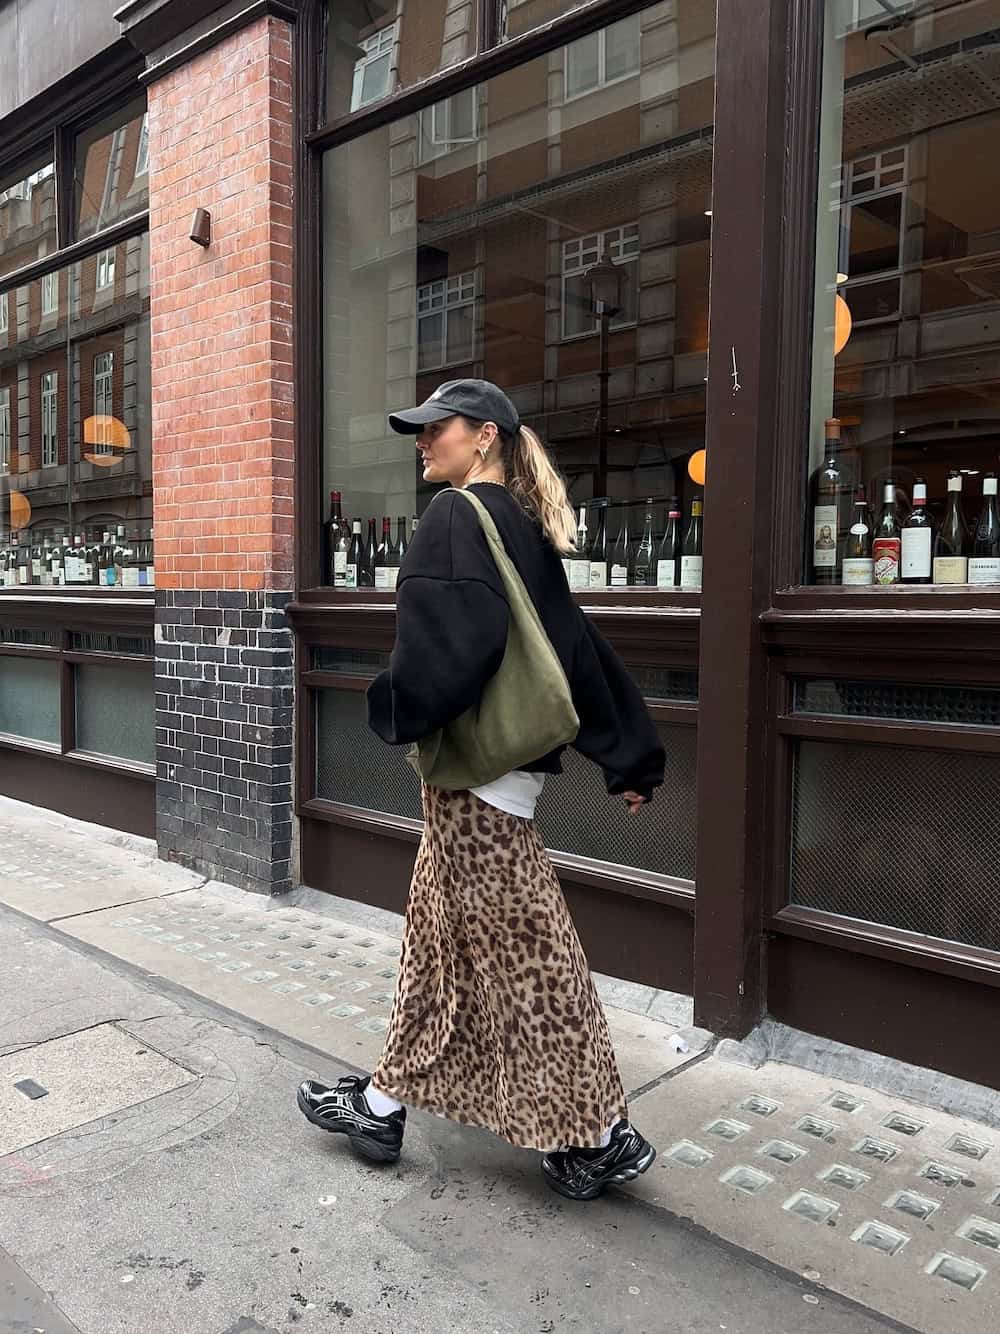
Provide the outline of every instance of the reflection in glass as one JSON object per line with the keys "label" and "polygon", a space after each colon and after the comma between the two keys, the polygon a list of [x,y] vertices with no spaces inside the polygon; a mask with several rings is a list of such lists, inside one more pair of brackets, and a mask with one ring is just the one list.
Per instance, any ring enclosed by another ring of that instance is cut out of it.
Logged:
{"label": "reflection in glass", "polygon": [[75,214],[76,236],[84,237],[143,210],[148,206],[148,137],[144,95],[77,135],[75,149]]}
{"label": "reflection in glass", "polygon": [[[873,519],[873,584],[970,581],[1000,586],[1000,551],[987,521],[982,552],[975,536],[981,514],[992,515],[993,475],[1000,471],[1000,194],[1000,50],[995,41],[1000,4],[939,1],[891,6],[896,16],[887,27],[887,6],[872,0],[829,0],[825,6],[824,99],[821,125],[810,464],[812,483],[806,526],[805,578],[808,583],[845,583],[843,559],[860,495]],[[938,540],[950,493],[963,521],[950,527],[969,530],[960,553]],[[932,531],[918,545],[906,523],[919,489],[925,486]]]}
{"label": "reflection in glass", "polygon": [[[480,376],[501,384],[553,452],[593,543],[610,551],[627,528],[626,587],[641,582],[635,559],[651,517],[653,544],[659,553],[676,497],[686,533],[699,489],[688,475],[688,462],[704,445],[715,29],[697,5],[682,7],[686,21],[666,23],[657,6],[475,87],[332,149],[325,157],[325,490],[340,493],[346,527],[370,521],[421,515],[435,488],[423,484],[413,440],[389,432],[386,414],[425,398],[444,380]],[[610,554],[582,582],[604,588],[610,580]],[[609,266],[616,290],[613,300],[597,289]]]}
{"label": "reflection in glass", "polygon": [[[10,314],[6,341],[0,339],[0,587],[98,585],[111,588],[148,587],[153,583],[149,362],[148,237],[138,236],[55,272],[7,294]],[[47,311],[46,291],[55,295],[56,307]]]}
{"label": "reflection in glass", "polygon": [[329,0],[324,40],[325,112],[329,121],[367,107],[438,72],[476,54],[478,6],[472,2],[398,5],[388,0],[347,0],[347,4]]}
{"label": "reflection in glass", "polygon": [[[56,244],[56,193],[53,161],[43,158],[35,161],[29,168],[22,167],[12,173],[0,174],[0,275],[11,272],[52,252]],[[0,335],[6,332],[9,318],[4,298],[0,296]]]}

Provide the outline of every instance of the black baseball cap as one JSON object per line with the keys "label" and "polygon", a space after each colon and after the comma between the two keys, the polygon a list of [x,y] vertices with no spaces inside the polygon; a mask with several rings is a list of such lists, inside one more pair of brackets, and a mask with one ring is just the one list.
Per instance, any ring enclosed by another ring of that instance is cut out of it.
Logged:
{"label": "black baseball cap", "polygon": [[482,422],[493,421],[502,433],[513,436],[520,430],[520,418],[514,404],[500,388],[491,382],[479,379],[464,379],[447,382],[439,386],[424,403],[407,410],[390,414],[388,420],[392,429],[401,434],[418,434],[427,423],[458,415]]}

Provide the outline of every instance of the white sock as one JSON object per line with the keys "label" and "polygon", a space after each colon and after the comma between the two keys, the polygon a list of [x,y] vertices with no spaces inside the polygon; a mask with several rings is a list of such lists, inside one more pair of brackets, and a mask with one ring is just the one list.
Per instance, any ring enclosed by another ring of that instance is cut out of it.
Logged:
{"label": "white sock", "polygon": [[365,1099],[373,1115],[385,1117],[402,1108],[403,1104],[397,1100],[383,1093],[375,1087],[370,1081],[365,1091]]}
{"label": "white sock", "polygon": [[620,1117],[616,1117],[609,1128],[604,1133],[600,1141],[599,1147],[604,1148],[608,1147],[610,1144],[612,1129],[621,1119]]}

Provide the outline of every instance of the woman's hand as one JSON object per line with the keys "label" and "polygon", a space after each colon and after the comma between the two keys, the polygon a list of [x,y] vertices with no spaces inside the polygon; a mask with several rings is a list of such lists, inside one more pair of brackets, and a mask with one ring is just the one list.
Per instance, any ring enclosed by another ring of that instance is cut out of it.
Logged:
{"label": "woman's hand", "polygon": [[644,804],[646,804],[646,799],[639,794],[633,791],[627,791],[623,794],[629,808],[629,814],[633,816],[639,814]]}

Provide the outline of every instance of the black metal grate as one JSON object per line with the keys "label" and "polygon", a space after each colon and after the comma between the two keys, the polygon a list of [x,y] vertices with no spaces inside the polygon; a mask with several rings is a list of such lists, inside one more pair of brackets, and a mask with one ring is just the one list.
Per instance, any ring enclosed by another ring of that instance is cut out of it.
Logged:
{"label": "black metal grate", "polygon": [[[564,776],[548,780],[538,807],[538,822],[547,846],[555,850],[693,880],[695,861],[695,775],[696,729],[669,726],[661,731],[667,752],[666,780],[651,806],[638,817],[627,816],[622,798],[608,799],[600,770],[570,749],[564,755]],[[326,690],[318,692],[317,739],[317,796],[336,802],[421,819],[418,778],[405,760],[405,747],[386,747],[368,728],[363,691]]]}
{"label": "black metal grate", "polygon": [[986,949],[1000,950],[1000,756],[800,740],[796,749],[793,797],[791,903]]}
{"label": "black metal grate", "polygon": [[696,670],[630,665],[628,671],[647,699],[675,700],[683,702],[698,702],[699,677]]}
{"label": "black metal grate", "polygon": [[794,683],[794,711],[833,716],[875,718],[975,726],[1000,726],[1000,689],[965,686],[928,685],[825,679],[799,679]]}
{"label": "black metal grate", "polygon": [[390,654],[383,651],[337,647],[330,649],[315,649],[313,655],[313,664],[315,670],[374,679],[375,676],[388,667]]}
{"label": "black metal grate", "polygon": [[57,630],[30,629],[6,626],[0,626],[0,643],[20,645],[59,648],[61,644],[61,632]]}

